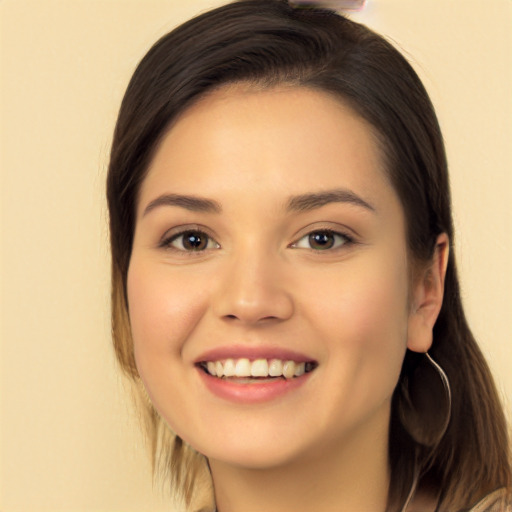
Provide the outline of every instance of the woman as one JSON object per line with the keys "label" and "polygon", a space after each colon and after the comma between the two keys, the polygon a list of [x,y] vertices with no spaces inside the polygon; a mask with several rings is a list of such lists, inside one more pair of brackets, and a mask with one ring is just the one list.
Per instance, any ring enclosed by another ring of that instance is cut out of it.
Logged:
{"label": "woman", "polygon": [[227,5],[187,22],[157,42],[137,68],[123,100],[112,147],[108,184],[113,274],[113,326],[115,350],[122,368],[137,386],[152,445],[154,467],[167,475],[191,509],[197,509],[197,490],[213,482],[214,506],[221,512],[263,510],[447,511],[466,510],[507,510],[511,479],[506,421],[489,370],[467,326],[461,304],[452,243],[453,231],[446,160],[437,120],[425,89],[410,66],[392,46],[368,29],[327,10],[295,7],[279,0],[248,0]]}

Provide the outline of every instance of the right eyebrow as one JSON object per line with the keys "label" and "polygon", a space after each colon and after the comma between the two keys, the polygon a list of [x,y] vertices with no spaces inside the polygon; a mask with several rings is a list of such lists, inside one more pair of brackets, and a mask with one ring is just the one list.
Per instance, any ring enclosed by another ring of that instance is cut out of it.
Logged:
{"label": "right eyebrow", "polygon": [[310,193],[291,197],[289,201],[288,200],[287,210],[297,212],[310,211],[321,207],[330,203],[347,203],[359,206],[371,212],[375,213],[376,211],[375,207],[354,192],[348,189],[334,189],[332,190],[322,191],[315,193]]}
{"label": "right eyebrow", "polygon": [[220,213],[222,209],[219,203],[213,200],[189,195],[169,194],[163,194],[150,202],[144,209],[143,216],[144,216],[155,209],[164,206],[177,206],[191,211],[211,213]]}

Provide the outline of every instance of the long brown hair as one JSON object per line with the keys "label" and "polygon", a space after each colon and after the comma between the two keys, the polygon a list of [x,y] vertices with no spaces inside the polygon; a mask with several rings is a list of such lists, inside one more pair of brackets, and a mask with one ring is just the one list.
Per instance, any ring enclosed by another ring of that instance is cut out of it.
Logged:
{"label": "long brown hair", "polygon": [[[280,0],[242,0],[208,12],[183,24],[155,44],[140,63],[131,80],[122,103],[114,135],[107,185],[112,255],[112,316],[114,345],[121,368],[134,382],[138,380],[127,312],[126,279],[133,239],[137,194],[159,142],[179,115],[202,95],[228,83],[243,82],[266,88],[285,83],[329,92],[348,104],[376,130],[390,180],[401,199],[407,221],[407,240],[412,261],[426,263],[432,258],[437,235],[447,233],[451,242],[443,305],[434,329],[434,341],[430,353],[448,375],[452,389],[452,413],[449,425],[439,444],[431,450],[417,450],[418,444],[405,429],[397,413],[396,395],[393,399],[389,449],[391,477],[388,510],[396,510],[405,501],[411,482],[412,465],[423,468],[419,488],[434,488],[440,497],[439,510],[458,510],[467,507],[493,489],[504,486],[510,490],[511,478],[507,425],[493,379],[466,321],[461,301],[453,248],[454,238],[447,164],[442,137],[433,107],[421,82],[411,66],[392,45],[366,27],[325,9],[295,8]],[[151,404],[143,401],[155,465],[170,469],[173,482],[190,499],[196,471],[184,468],[186,464],[197,464],[198,457],[166,428]],[[404,382],[418,365],[417,355],[407,351],[399,382]],[[420,453],[420,460],[413,460],[413,453]]]}

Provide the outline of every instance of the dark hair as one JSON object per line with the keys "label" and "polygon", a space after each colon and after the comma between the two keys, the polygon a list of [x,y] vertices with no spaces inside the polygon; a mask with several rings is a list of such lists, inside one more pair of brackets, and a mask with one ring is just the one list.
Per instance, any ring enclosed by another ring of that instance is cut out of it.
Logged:
{"label": "dark hair", "polygon": [[[510,488],[511,480],[507,426],[490,371],[468,327],[462,307],[453,249],[453,228],[447,166],[442,137],[433,107],[419,78],[406,60],[389,42],[366,27],[325,9],[295,8],[281,0],[242,0],[208,12],[183,24],[157,42],[142,60],[132,77],[121,106],[113,140],[107,185],[112,255],[113,334],[117,358],[126,374],[134,380],[138,378],[129,326],[126,295],[126,280],[132,246],[138,190],[160,141],[180,114],[202,96],[226,84],[242,82],[265,88],[284,83],[331,93],[352,108],[375,129],[390,180],[402,203],[407,221],[408,246],[412,261],[425,263],[431,260],[438,235],[446,232],[451,242],[443,305],[434,329],[434,341],[430,353],[446,372],[452,385],[452,416],[446,432],[438,444],[429,450],[408,434],[397,413],[397,396],[393,400],[390,433],[391,482],[388,508],[392,510],[404,501],[410,486],[413,465],[419,463],[423,470],[420,487],[432,486],[440,496],[440,510],[465,508],[486,493],[500,486]],[[162,443],[155,441],[156,431],[161,427],[157,413],[149,404],[146,408],[156,461]],[[407,351],[399,382],[407,380],[418,365],[418,355]],[[179,472],[177,458],[183,447],[177,438],[174,455],[162,456]],[[185,494],[190,495],[190,481],[182,475],[174,479],[189,489]],[[419,461],[414,460],[413,453],[419,453]]]}

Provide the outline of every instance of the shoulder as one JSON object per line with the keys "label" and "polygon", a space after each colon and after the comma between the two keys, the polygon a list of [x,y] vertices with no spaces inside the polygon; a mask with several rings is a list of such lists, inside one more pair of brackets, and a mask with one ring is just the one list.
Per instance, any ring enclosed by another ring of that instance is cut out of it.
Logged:
{"label": "shoulder", "polygon": [[466,512],[512,512],[512,503],[508,500],[511,498],[507,496],[507,490],[503,488],[492,492],[471,508]]}

